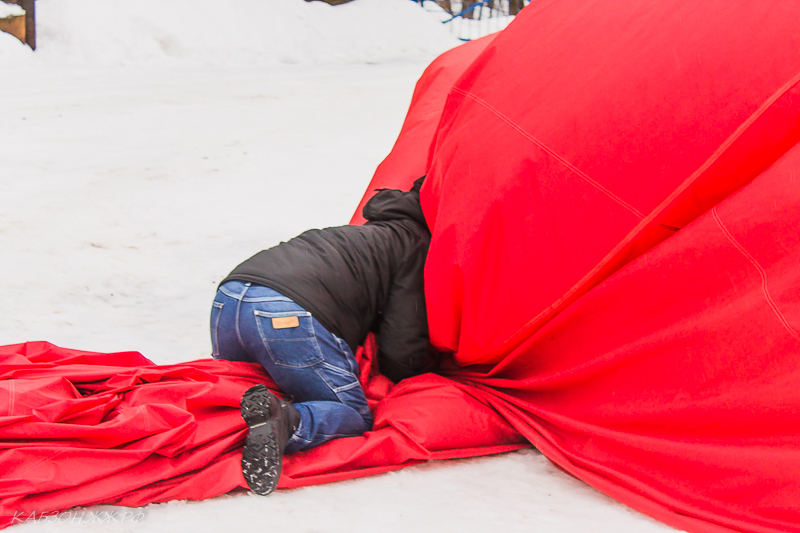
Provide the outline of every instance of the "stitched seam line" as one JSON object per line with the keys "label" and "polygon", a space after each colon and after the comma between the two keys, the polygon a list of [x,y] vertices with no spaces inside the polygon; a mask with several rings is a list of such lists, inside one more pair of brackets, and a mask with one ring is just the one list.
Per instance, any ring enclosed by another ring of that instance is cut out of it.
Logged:
{"label": "stitched seam line", "polygon": [[345,392],[352,389],[360,386],[360,382],[356,381],[340,387],[334,388],[332,388],[333,392],[337,394],[341,392]]}
{"label": "stitched seam line", "polygon": [[793,88],[800,80],[800,73],[798,73],[774,93],[752,114],[727,138],[709,158],[706,162],[693,173],[662,205],[666,206],[668,202],[677,197],[678,193],[682,192],[687,188],[727,151],[730,146],[744,134],[755,122],[759,118],[780,98]]}
{"label": "stitched seam line", "polygon": [[717,208],[715,206],[711,211],[716,222],[727,238],[751,263],[758,271],[761,277],[762,283],[762,291],[769,305],[780,321],[794,339],[800,340],[800,336],[792,327],[778,308],[771,296],[768,289],[766,272],[757,261],[732,235],[723,224],[717,212]]}
{"label": "stitched seam line", "polygon": [[216,320],[213,322],[211,330],[212,342],[212,357],[216,359],[219,355],[220,348],[219,347],[219,324],[224,305],[224,304],[215,301],[213,304],[213,308],[219,309],[216,315]]}
{"label": "stitched seam line", "polygon": [[280,296],[282,297],[261,297],[243,298],[243,301],[248,303],[269,302],[288,302],[295,303],[288,298]]}
{"label": "stitched seam line", "polygon": [[[563,307],[567,301],[573,301],[590,290],[603,280],[596,281],[590,288],[584,285],[610,262],[638,235],[654,220],[665,211],[670,204],[683,193],[718,159],[726,152],[728,148],[776,102],[800,82],[800,71],[771,96],[746,120],[734,131],[701,167],[694,172],[643,220],[619,243],[589,272],[569,291],[558,300],[542,311],[511,335],[498,350],[487,355],[496,355],[503,352],[507,353],[520,345],[525,340],[519,338],[523,335],[530,336],[530,327],[548,314],[552,315],[545,322],[545,323],[554,317]],[[491,376],[503,366],[499,365],[490,371]],[[453,90],[465,95],[470,96],[464,91],[454,87]],[[550,313],[561,307],[555,314]]]}
{"label": "stitched seam line", "polygon": [[30,465],[19,472],[14,474],[20,477],[25,474],[37,467],[45,463],[53,461],[59,456],[65,453],[68,450],[61,450],[48,457],[39,460]]}
{"label": "stitched seam line", "polygon": [[483,100],[457,87],[453,87],[453,91],[457,92],[473,100],[481,105],[509,125],[524,137],[537,146],[596,189],[604,194],[629,211],[641,220],[645,216],[635,208],[620,198],[565,159],[504,115],[492,106]]}
{"label": "stitched seam line", "polygon": [[240,346],[245,348],[245,350],[252,358],[252,354],[249,353],[250,351],[247,346],[244,342],[241,332],[240,324],[241,310],[242,300],[247,292],[250,286],[251,285],[247,284],[244,291],[239,295],[233,297],[236,301],[235,318],[234,316],[235,324],[235,330],[237,337]]}

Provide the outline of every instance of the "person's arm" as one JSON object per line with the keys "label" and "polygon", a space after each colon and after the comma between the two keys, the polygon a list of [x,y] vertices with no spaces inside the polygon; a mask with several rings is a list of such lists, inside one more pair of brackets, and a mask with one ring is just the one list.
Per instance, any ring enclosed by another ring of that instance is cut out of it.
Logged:
{"label": "person's arm", "polygon": [[435,360],[430,349],[426,306],[425,301],[423,271],[430,237],[423,236],[414,243],[394,277],[378,330],[379,364],[381,373],[394,382],[429,371],[434,367]]}

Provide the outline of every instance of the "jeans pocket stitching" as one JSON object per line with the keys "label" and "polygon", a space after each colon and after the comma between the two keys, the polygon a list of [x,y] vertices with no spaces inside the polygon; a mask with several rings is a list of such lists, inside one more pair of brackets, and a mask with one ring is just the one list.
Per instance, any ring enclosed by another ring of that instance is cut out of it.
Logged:
{"label": "jeans pocket stitching", "polygon": [[326,361],[322,362],[322,366],[333,372],[346,377],[352,376],[355,377],[354,373],[352,371],[341,368],[331,364]]}
{"label": "jeans pocket stitching", "polygon": [[[212,346],[212,358],[216,359],[219,355],[219,324],[224,306],[224,304],[220,302],[214,301],[212,304],[212,324],[211,328]],[[216,315],[216,319],[214,319],[214,309],[217,309]]]}
{"label": "jeans pocket stitching", "polygon": [[246,297],[241,300],[245,303],[256,303],[275,302],[290,303],[295,304],[294,301],[286,297]]}
{"label": "jeans pocket stitching", "polygon": [[232,292],[231,290],[225,287],[225,285],[221,285],[218,289],[221,293],[230,298],[238,300],[242,295],[242,293],[237,294]]}
{"label": "jeans pocket stitching", "polygon": [[[313,321],[309,323],[311,336],[297,339],[269,339],[265,333],[260,320],[255,320],[260,339],[264,347],[272,360],[276,365],[291,368],[305,368],[317,365],[324,360],[324,356],[317,340],[314,329]],[[277,356],[272,346],[272,343],[283,342],[296,342],[301,341],[310,343],[313,353],[315,357],[298,363],[289,362]],[[266,316],[268,313],[256,310],[253,314],[267,318],[275,318]],[[296,314],[287,316],[299,316]],[[307,316],[310,316],[310,312]]]}
{"label": "jeans pocket stitching", "polygon": [[[359,366],[352,351],[346,341],[342,339],[334,334],[330,334],[338,345],[340,351],[344,354],[350,368],[348,372],[358,379],[359,373]],[[338,367],[332,367],[341,371]]]}
{"label": "jeans pocket stitching", "polygon": [[355,381],[346,384],[338,387],[334,386],[329,379],[326,378],[325,372],[321,371],[325,364],[325,363],[316,367],[314,371],[333,393],[334,393],[341,403],[352,406],[349,398],[343,398],[338,394],[341,392],[345,392],[361,386],[361,384],[356,377],[349,373],[346,375],[337,373],[337,375],[344,377],[352,376]]}
{"label": "jeans pocket stitching", "polygon": [[360,384],[360,383],[357,379],[356,381],[348,384],[341,387],[335,388],[332,389],[334,393],[345,392],[354,388],[361,385]]}
{"label": "jeans pocket stitching", "polygon": [[[269,312],[260,310],[254,310],[254,314],[261,317],[268,318],[276,318],[296,316],[299,317],[311,317],[311,313],[306,311],[296,311],[292,310],[288,311],[273,312]],[[313,322],[312,324],[312,330],[313,328]]]}

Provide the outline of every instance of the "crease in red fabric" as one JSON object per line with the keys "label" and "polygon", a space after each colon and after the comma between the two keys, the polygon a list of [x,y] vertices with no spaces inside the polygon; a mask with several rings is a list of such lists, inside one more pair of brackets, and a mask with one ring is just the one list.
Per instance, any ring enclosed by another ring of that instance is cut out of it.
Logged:
{"label": "crease in red fabric", "polygon": [[457,87],[453,87],[453,91],[463,94],[464,96],[477,102],[506,123],[524,137],[555,159],[564,166],[580,177],[585,181],[639,218],[644,218],[644,215],[635,208],[617,196],[612,192],[565,159],[538,139],[525,130],[519,125],[482,99]]}
{"label": "crease in red fabric", "polygon": [[[442,361],[440,375],[422,375],[395,386],[379,374],[373,337],[358,351],[359,375],[376,418],[374,431],[287,457],[279,487],[287,488],[381,473],[433,459],[477,456],[534,445],[556,465],[608,495],[663,522],[691,532],[800,532],[800,387],[800,340],[800,86],[800,1],[662,0],[640,3],[564,0],[532,3],[500,34],[454,49],[433,62],[418,83],[398,142],[374,175],[361,205],[380,187],[407,189],[418,176],[428,174],[420,196],[433,237],[425,275],[431,337],[439,347],[454,352]],[[245,487],[239,464],[245,429],[238,412],[239,396],[251,384],[270,381],[258,365],[205,360],[159,367],[137,353],[95,354],[32,343],[0,348],[0,464],[14,482],[0,484],[0,525],[10,525],[16,511],[50,511],[97,503],[136,505],[179,498],[202,499]],[[26,431],[39,429],[41,438],[23,440]]]}
{"label": "crease in red fabric", "polygon": [[[0,526],[5,527],[32,515],[61,511],[75,506],[104,503],[136,505],[179,499],[204,499],[247,487],[241,472],[241,450],[247,429],[239,413],[239,400],[246,389],[259,382],[277,390],[259,364],[204,360],[157,367],[137,353],[95,354],[65,349],[40,342],[0,347],[0,467],[5,475],[0,482]],[[467,387],[443,377],[426,374],[395,387],[379,373],[374,363],[375,343],[371,337],[357,353],[362,383],[375,414],[375,429],[364,436],[335,441],[325,446],[286,457],[279,488],[289,488],[383,473],[429,460],[480,456],[528,447],[516,430],[493,409],[475,397]],[[475,425],[484,430],[463,435],[458,429]]]}

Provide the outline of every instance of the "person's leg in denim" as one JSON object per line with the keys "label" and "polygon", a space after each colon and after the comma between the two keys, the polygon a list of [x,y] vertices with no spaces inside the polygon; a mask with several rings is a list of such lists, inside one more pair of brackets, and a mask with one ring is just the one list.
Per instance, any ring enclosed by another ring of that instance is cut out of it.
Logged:
{"label": "person's leg in denim", "polygon": [[232,280],[220,287],[212,307],[211,326],[213,357],[220,359],[259,362],[279,387],[290,397],[301,418],[298,429],[288,442],[285,452],[289,453],[316,446],[334,438],[359,435],[371,429],[372,421],[364,392],[357,378],[357,364],[350,348],[343,340],[332,334],[298,304],[270,288]]}

